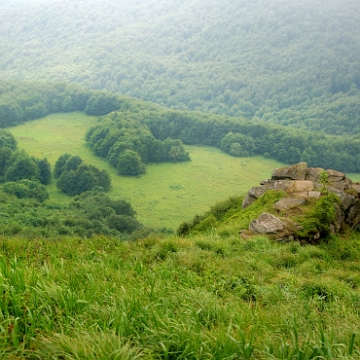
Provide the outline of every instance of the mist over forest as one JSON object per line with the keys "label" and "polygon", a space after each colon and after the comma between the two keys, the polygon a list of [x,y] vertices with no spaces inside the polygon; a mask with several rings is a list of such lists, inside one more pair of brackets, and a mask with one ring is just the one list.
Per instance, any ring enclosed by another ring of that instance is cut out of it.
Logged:
{"label": "mist over forest", "polygon": [[194,110],[245,117],[250,119],[338,135],[359,133],[360,99],[360,15],[357,2],[352,0],[287,1],[283,0],[201,1],[196,0],[170,1],[139,0],[135,1],[118,1],[78,0],[48,1],[3,1],[0,7],[0,45],[3,50],[0,55],[0,75],[3,79],[66,81],[80,84],[93,89],[125,94],[180,110]]}

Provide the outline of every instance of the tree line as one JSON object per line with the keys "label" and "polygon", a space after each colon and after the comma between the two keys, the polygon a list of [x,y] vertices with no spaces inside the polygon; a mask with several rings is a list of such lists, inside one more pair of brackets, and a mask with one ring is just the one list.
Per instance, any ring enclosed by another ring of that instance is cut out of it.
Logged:
{"label": "tree line", "polygon": [[18,83],[14,82],[0,81],[0,127],[4,128],[17,125],[21,123],[35,119],[41,118],[49,114],[61,112],[85,111],[89,115],[99,116],[107,114],[119,108],[121,103],[120,97],[109,93],[89,90],[78,86],[61,83],[44,83],[40,82],[26,83]]}
{"label": "tree line", "polygon": [[179,138],[186,144],[200,144],[219,147],[226,152],[234,156],[255,155],[261,155],[272,158],[288,164],[305,161],[311,166],[321,166],[327,168],[334,168],[345,171],[354,172],[360,171],[359,160],[360,140],[356,137],[338,137],[326,135],[319,133],[302,131],[278,126],[270,126],[259,123],[247,121],[243,119],[217,117],[198,114],[168,111],[159,116],[146,121],[153,134],[161,139],[168,136],[173,136]]}
{"label": "tree line", "polygon": [[[24,109],[43,103],[48,112],[57,111],[84,111],[90,115],[101,115],[99,124],[89,130],[86,136],[87,142],[96,155],[106,159],[122,175],[141,175],[145,170],[144,164],[151,162],[174,161],[188,161],[189,157],[183,144],[216,146],[232,156],[262,155],[289,164],[304,160],[310,165],[350,172],[360,172],[360,141],[356,135],[340,136],[327,135],[320,132],[312,132],[281,126],[271,125],[239,117],[232,117],[207,113],[172,110],[131,98],[104,92],[85,89],[77,86],[62,84],[22,83],[2,82],[3,95],[0,102],[0,122],[4,128],[33,118],[24,117]],[[18,110],[18,120],[1,112],[2,107],[9,108],[14,105]]]}

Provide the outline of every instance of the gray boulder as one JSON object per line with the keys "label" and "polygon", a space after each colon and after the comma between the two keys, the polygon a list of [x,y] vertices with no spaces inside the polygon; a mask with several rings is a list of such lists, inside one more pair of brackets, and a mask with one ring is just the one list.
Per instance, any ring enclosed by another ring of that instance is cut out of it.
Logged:
{"label": "gray boulder", "polygon": [[246,194],[243,200],[242,205],[242,209],[244,209],[248,207],[257,200],[257,198],[250,195],[251,194]]}
{"label": "gray boulder", "polygon": [[306,172],[305,180],[309,180],[314,182],[318,182],[319,181],[321,172],[325,169],[317,167],[319,168],[308,168]]}
{"label": "gray boulder", "polygon": [[274,169],[271,179],[274,180],[281,180],[285,179],[296,180],[305,180],[308,168],[306,163],[304,162],[300,162],[300,163],[290,166]]}
{"label": "gray boulder", "polygon": [[332,188],[330,188],[329,191],[335,194],[339,197],[341,204],[344,210],[347,210],[350,206],[354,204],[356,199],[355,196],[350,195],[342,191]]}
{"label": "gray boulder", "polygon": [[281,220],[278,219],[278,218],[271,214],[267,213],[263,213],[263,214],[259,216],[259,218],[252,221],[251,222],[249,226],[249,230],[250,230],[255,234],[274,234],[280,231],[284,230],[285,227]]}
{"label": "gray boulder", "polygon": [[303,198],[295,198],[289,197],[291,198],[283,198],[276,202],[274,206],[275,208],[281,211],[288,210],[297,207],[306,203],[306,200]]}

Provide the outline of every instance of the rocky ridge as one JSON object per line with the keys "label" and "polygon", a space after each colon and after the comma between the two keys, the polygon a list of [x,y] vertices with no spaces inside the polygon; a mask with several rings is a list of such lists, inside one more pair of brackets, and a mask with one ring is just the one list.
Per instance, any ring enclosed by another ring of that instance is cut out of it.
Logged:
{"label": "rocky ridge", "polygon": [[[297,210],[300,214],[302,207],[307,205],[313,199],[319,199],[326,193],[332,193],[338,196],[339,202],[334,204],[335,208],[335,218],[333,222],[330,226],[332,233],[336,234],[348,228],[355,231],[360,225],[360,183],[354,183],[343,173],[332,169],[326,170],[322,168],[309,168],[305,162],[294,165],[275,169],[272,174],[271,179],[263,181],[257,186],[250,189],[244,198],[242,205],[243,210],[248,207],[269,190],[281,190],[287,195],[273,205],[275,214],[264,213],[250,223],[249,230],[241,232],[241,236],[245,238],[255,234],[266,234],[275,240],[282,241],[290,241],[298,238],[298,234],[301,230],[301,226],[286,216],[287,212],[293,212]],[[322,236],[321,232],[314,232],[307,241],[312,242],[318,241]]]}

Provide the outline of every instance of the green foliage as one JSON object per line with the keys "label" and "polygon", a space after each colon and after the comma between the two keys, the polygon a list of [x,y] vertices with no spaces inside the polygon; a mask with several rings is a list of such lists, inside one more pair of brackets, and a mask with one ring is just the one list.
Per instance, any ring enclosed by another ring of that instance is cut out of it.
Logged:
{"label": "green foliage", "polygon": [[42,184],[46,185],[50,184],[52,177],[51,166],[48,160],[45,158],[46,159],[37,160],[37,165],[39,169],[40,173],[39,174],[39,180],[41,183]]}
{"label": "green foliage", "polygon": [[141,225],[140,224],[136,219],[130,216],[123,215],[119,215],[113,214],[115,215],[110,215],[106,220],[107,224],[110,229],[114,229],[120,232],[125,233],[131,233],[139,229]]}
{"label": "green foliage", "polygon": [[40,178],[40,171],[37,165],[33,159],[29,155],[22,151],[23,152],[15,153],[9,161],[9,164],[6,170],[4,177],[6,182],[11,181],[18,181],[23,179],[27,179],[34,180]]}
{"label": "green foliage", "polygon": [[[199,216],[200,215],[195,216],[191,222],[181,224],[177,231],[181,236],[193,233],[207,233],[212,230],[221,231],[229,225],[231,229],[230,234],[236,233],[240,230],[248,228],[250,222],[264,212],[273,212],[273,205],[286,194],[280,191],[273,191],[268,191],[250,206],[243,210],[241,206],[242,205],[243,197],[231,197],[225,201],[219,202],[209,208],[210,210]],[[186,234],[181,234],[182,227],[187,229]]]}
{"label": "green foliage", "polygon": [[[270,213],[277,214],[273,205],[283,197],[288,195],[281,191],[268,190],[257,200],[245,209],[242,209],[242,197],[232,197],[225,201],[216,204],[210,207],[210,210],[201,215],[195,216],[191,222],[184,222],[177,228],[177,235],[183,237],[196,234],[208,234],[214,232],[224,237],[230,236],[237,233],[242,230],[248,231],[250,222],[258,217],[263,213]],[[314,239],[315,234],[319,242],[326,240],[331,241],[332,226],[335,224],[336,206],[339,206],[339,199],[334,193],[328,193],[307,204],[305,208],[297,212],[285,214],[287,218],[301,225],[301,230],[294,229],[294,234],[296,239],[307,242],[317,242]],[[293,256],[278,260],[277,266],[289,268],[297,264]]]}
{"label": "green foliage", "polygon": [[[142,225],[135,219],[135,212],[130,203],[124,200],[112,200],[99,189],[84,193],[76,197],[68,204],[61,205],[50,202],[45,186],[39,183],[28,180],[22,180],[18,182],[8,182],[3,185],[0,192],[0,225],[4,236],[17,234],[29,238],[40,236],[47,238],[55,238],[66,235],[75,235],[83,237],[89,237],[98,234],[118,236],[122,233],[125,238],[136,230],[143,229]],[[111,222],[112,217],[115,217],[115,222]]]}
{"label": "green foliage", "polygon": [[[116,176],[116,169],[111,168],[108,163],[97,157],[85,146],[83,141],[86,131],[97,123],[96,119],[89,117],[82,113],[77,113],[51,115],[43,119],[11,128],[11,132],[19,141],[19,147],[24,148],[30,155],[45,153],[53,167],[56,161],[64,152],[64,144],[71,144],[71,152],[78,155],[87,163],[108,171],[112,179],[112,184],[109,196],[117,199],[124,194],[137,210],[139,219],[147,226],[158,228],[168,227],[174,229],[183,221],[189,221],[195,214],[204,212],[208,207],[222,198],[226,198],[237,193],[245,193],[249,188],[267,177],[272,169],[284,165],[275,161],[258,157],[245,158],[240,159],[226,155],[216,148],[201,146],[187,146],[186,151],[190,153],[193,161],[175,164],[167,163],[154,164],[147,167],[147,175],[139,178]],[[50,197],[56,201],[65,202],[69,199],[56,189],[56,180],[49,187]],[[51,141],[51,152],[49,152],[49,141]]]}
{"label": "green foliage", "polygon": [[[86,105],[93,93],[91,91],[74,86],[62,84],[30,83],[32,84],[18,83],[14,83],[2,81],[0,85],[3,90],[0,103],[0,124],[3,128],[17,125],[23,122],[43,117],[51,113],[77,111],[85,109]],[[7,146],[14,149],[9,143]]]}
{"label": "green foliage", "polygon": [[177,236],[184,237],[190,233],[190,227],[188,223],[186,222],[182,222],[184,223],[181,223],[176,231]]}
{"label": "green foliage", "polygon": [[[77,156],[71,156],[71,155],[67,153],[62,155],[61,155],[56,162],[54,168],[54,179],[58,179],[65,170],[76,170],[77,166],[81,164],[81,159]],[[67,163],[69,159],[70,160],[70,164],[67,168]],[[71,166],[73,164],[76,166]]]}
{"label": "green foliage", "polygon": [[[220,147],[226,152],[234,156],[263,155],[287,163],[306,162],[313,167],[333,168],[341,171],[354,172],[360,171],[359,163],[360,142],[357,136],[332,136],[292,129],[288,127],[276,127],[253,121],[248,121],[243,118],[228,117],[190,112],[168,110],[118,95],[110,95],[61,84],[50,85],[33,83],[29,84],[14,84],[4,82],[5,95],[1,101],[16,102],[20,110],[24,110],[27,106],[42,99],[47,108],[47,113],[63,111],[61,105],[65,98],[72,99],[73,106],[65,109],[84,110],[90,97],[98,98],[111,97],[117,105],[102,112],[117,110],[104,117],[98,125],[90,129],[86,137],[87,143],[96,155],[107,159],[112,166],[116,168],[120,154],[127,149],[137,152],[143,164],[168,161],[173,162],[188,161],[190,158],[183,144],[194,144]],[[15,145],[11,139],[4,139],[12,149]],[[20,122],[30,120],[23,116]]]}
{"label": "green foliage", "polygon": [[251,136],[248,137],[239,133],[234,133],[230,132],[220,140],[220,149],[229,154],[233,156],[244,157],[249,156],[254,154],[255,150],[255,145],[254,140]]}
{"label": "green foliage", "polygon": [[37,181],[27,180],[29,179],[25,179],[15,182],[7,182],[3,185],[2,189],[6,194],[14,195],[18,198],[33,198],[40,202],[42,202],[49,198],[49,195],[47,191],[45,186]]}
{"label": "green foliage", "polygon": [[20,106],[18,104],[11,100],[11,101],[6,102],[2,99],[1,103],[0,104],[0,126],[4,128],[5,127],[12,126],[16,125],[21,122],[21,115],[22,115]]}
{"label": "green foliage", "polygon": [[13,155],[13,151],[9,148],[7,147],[3,147],[5,148],[0,148],[0,175],[2,179],[5,174],[8,164]]}
{"label": "green foliage", "polygon": [[93,190],[95,191],[86,192],[74,198],[73,202],[69,205],[77,209],[82,209],[89,219],[99,220],[108,216],[112,214],[121,215],[129,217],[134,217],[136,213],[132,207],[130,203],[124,200],[113,200],[107,196],[101,191],[98,189]]}
{"label": "green foliage", "polygon": [[176,162],[189,161],[190,157],[181,140],[174,140],[168,137],[161,141],[155,138],[142,121],[124,118],[121,112],[115,112],[102,119],[102,124],[89,129],[86,135],[86,139],[89,146],[96,155],[107,159],[112,166],[117,168],[118,174],[123,175],[138,176],[145,173],[145,163],[154,162],[163,162],[167,161]]}
{"label": "green foliage", "polygon": [[109,93],[99,93],[92,96],[87,102],[86,106],[84,110],[86,114],[91,115],[99,116],[108,114],[113,111],[117,110],[119,107],[119,98],[116,96]]}
{"label": "green foliage", "polygon": [[336,210],[335,205],[339,204],[339,199],[335,194],[331,193],[325,193],[316,203],[313,209],[305,214],[301,219],[300,223],[303,228],[299,233],[299,237],[308,238],[310,234],[320,233],[322,239],[327,239],[331,232],[331,225],[333,225],[335,220]]}
{"label": "green foliage", "polygon": [[144,173],[145,173],[145,165],[141,162],[141,158],[140,157],[135,151],[129,150],[124,150],[120,155],[117,164],[117,171],[119,175],[123,175],[138,176]]}
{"label": "green foliage", "polygon": [[16,149],[17,145],[17,143],[13,135],[10,133],[6,131],[2,130],[0,130],[0,149],[7,148],[8,148],[14,151]]}
{"label": "green foliage", "polygon": [[92,165],[84,164],[82,159],[78,156],[72,156],[69,154],[64,154],[58,158],[55,164],[54,177],[57,178],[57,187],[63,192],[71,196],[78,195],[84,192],[92,190],[96,188],[100,188],[107,192],[110,188],[111,182],[111,178],[107,171],[99,169]]}

